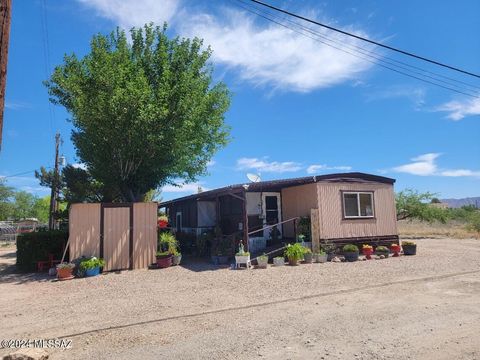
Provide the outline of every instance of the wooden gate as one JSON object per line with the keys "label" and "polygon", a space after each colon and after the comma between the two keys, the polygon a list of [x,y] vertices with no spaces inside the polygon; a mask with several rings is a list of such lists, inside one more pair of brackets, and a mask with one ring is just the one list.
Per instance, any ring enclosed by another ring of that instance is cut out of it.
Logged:
{"label": "wooden gate", "polygon": [[82,256],[96,256],[104,259],[106,263],[104,271],[144,268],[154,262],[157,243],[157,203],[98,203],[96,204],[73,204],[70,209],[69,229],[70,233],[70,260]]}

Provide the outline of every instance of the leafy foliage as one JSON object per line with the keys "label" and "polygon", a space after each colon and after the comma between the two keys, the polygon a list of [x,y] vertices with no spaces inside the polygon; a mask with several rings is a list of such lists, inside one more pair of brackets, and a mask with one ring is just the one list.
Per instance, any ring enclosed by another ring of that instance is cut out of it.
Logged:
{"label": "leafy foliage", "polygon": [[358,253],[359,251],[358,247],[356,245],[350,244],[348,244],[342,247],[344,248],[342,249],[345,254],[345,252],[350,253]]}
{"label": "leafy foliage", "polygon": [[172,182],[177,178],[193,181],[206,172],[206,165],[216,151],[227,143],[228,129],[224,123],[224,114],[230,106],[230,93],[223,83],[212,84],[212,67],[208,62],[211,55],[210,48],[203,50],[202,39],[168,39],[166,25],[162,28],[151,25],[131,29],[131,42],[127,38],[125,32],[118,29],[107,36],[97,35],[91,40],[91,52],[79,60],[76,55],[65,56],[63,64],[56,67],[50,79],[46,84],[53,103],[63,105],[72,116],[73,127],[72,140],[77,149],[77,155],[87,166],[93,178],[110,188],[118,189],[123,201],[141,201],[147,192]]}
{"label": "leafy foliage", "polygon": [[104,267],[105,265],[105,261],[102,259],[95,257],[91,257],[93,258],[86,259],[81,261],[79,267],[81,271],[84,271],[89,269],[93,269],[99,267]]}
{"label": "leafy foliage", "polygon": [[417,190],[407,189],[396,194],[396,198],[397,220],[412,219],[417,219],[421,221],[433,222],[438,221],[444,223],[448,220],[448,212],[444,209],[433,206],[429,204],[434,196],[435,194],[427,192],[425,193],[419,193]]}
{"label": "leafy foliage", "polygon": [[20,234],[17,239],[17,267],[23,271],[36,271],[36,262],[48,260],[48,254],[52,254],[55,260],[60,260],[63,255],[63,250],[66,245],[68,238],[68,233],[61,231],[56,230],[52,231],[45,231]]}
{"label": "leafy foliage", "polygon": [[296,243],[292,245],[288,245],[285,251],[285,256],[290,260],[298,261],[299,260],[303,258],[305,249],[300,243]]}

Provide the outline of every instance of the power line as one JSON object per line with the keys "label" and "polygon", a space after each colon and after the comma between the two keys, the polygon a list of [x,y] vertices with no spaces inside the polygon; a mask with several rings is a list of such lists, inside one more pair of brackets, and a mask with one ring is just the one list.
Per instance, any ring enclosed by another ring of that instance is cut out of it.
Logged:
{"label": "power line", "polygon": [[348,36],[353,37],[358,39],[402,54],[408,56],[421,60],[443,67],[468,75],[473,77],[480,78],[480,75],[446,64],[418,55],[390,46],[366,38],[319,22],[299,15],[258,0],[249,0],[252,2],[271,9],[285,14],[302,20],[331,30]]}
{"label": "power line", "polygon": [[[380,58],[371,55],[365,54],[365,56],[358,55],[358,50],[356,54],[349,51],[321,40],[317,37],[313,37],[308,35],[301,31],[290,27],[280,22],[270,18],[269,17],[239,5],[241,7],[248,11],[253,13],[263,18],[287,29],[298,33],[323,44],[356,57],[377,65],[395,72],[439,87],[474,98],[480,98],[480,96],[465,92],[464,89],[460,90],[447,86],[442,85],[432,81],[410,74],[387,65],[381,64],[364,56],[373,57],[379,59],[383,62],[398,67],[398,65],[392,64]],[[436,81],[446,82],[439,79],[433,78]],[[450,84],[450,86],[454,86],[458,87],[458,85]],[[315,36],[319,36],[319,34],[314,32]],[[407,69],[406,71],[412,72],[412,70]],[[469,88],[465,91],[471,91]],[[330,41],[335,41],[327,38]],[[420,76],[426,76],[422,74]],[[238,0],[236,1],[243,2]],[[342,46],[345,44],[341,44]]]}
{"label": "power line", "polygon": [[[360,53],[386,63],[414,73],[449,85],[454,86],[466,91],[473,91],[459,85],[460,84],[467,86],[476,90],[480,90],[480,86],[473,85],[469,83],[427,70],[402,61],[397,60],[384,55],[378,55],[372,50],[366,49],[353,44],[348,45],[339,41],[333,39],[321,33],[299,23],[285,17],[261,9],[255,5],[245,2],[249,0],[235,0],[263,13],[278,19],[285,21],[303,29],[308,32],[326,40]],[[249,8],[238,5],[242,8],[257,15],[262,16]],[[402,66],[404,66],[423,72],[420,73]],[[449,81],[445,81],[437,78],[438,77],[445,79]],[[422,73],[434,75],[432,76],[426,75]],[[451,83],[450,81],[458,83],[458,84]],[[397,63],[393,65],[391,62]],[[385,59],[390,61],[383,60]]]}
{"label": "power line", "polygon": [[[9,178],[23,175],[29,174],[36,171],[36,169],[34,170],[32,170],[19,173],[11,175],[5,176],[0,176],[1,179]],[[44,169],[49,169],[52,167],[47,167]]]}

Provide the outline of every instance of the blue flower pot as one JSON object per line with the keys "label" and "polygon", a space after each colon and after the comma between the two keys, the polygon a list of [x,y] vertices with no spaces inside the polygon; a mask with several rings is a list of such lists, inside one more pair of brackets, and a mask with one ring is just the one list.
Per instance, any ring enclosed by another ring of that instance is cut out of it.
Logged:
{"label": "blue flower pot", "polygon": [[85,271],[85,275],[86,277],[90,277],[99,275],[100,271],[100,267],[94,267],[96,268],[88,269]]}

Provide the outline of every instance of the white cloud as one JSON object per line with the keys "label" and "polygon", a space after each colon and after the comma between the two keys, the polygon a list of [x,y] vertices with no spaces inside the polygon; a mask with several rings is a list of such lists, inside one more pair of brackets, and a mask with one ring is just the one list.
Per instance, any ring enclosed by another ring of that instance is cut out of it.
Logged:
{"label": "white cloud", "polygon": [[437,166],[435,163],[435,159],[441,154],[437,153],[428,153],[411,159],[412,163],[407,164],[403,165],[393,168],[394,171],[399,172],[407,173],[415,175],[426,176],[435,174],[437,170]]}
{"label": "white cloud", "polygon": [[290,172],[294,172],[298,171],[303,167],[298,163],[289,161],[287,162],[278,162],[276,161],[270,162],[256,158],[241,158],[237,160],[237,170],[254,170],[262,172],[273,172],[277,173]]}
{"label": "white cloud", "polygon": [[167,185],[162,188],[162,192],[165,193],[189,193],[193,194],[198,192],[198,188],[201,187],[203,191],[205,191],[209,190],[209,189],[205,187],[200,183],[189,183],[187,184],[179,184],[179,186],[169,185]]}
{"label": "white cloud", "polygon": [[322,165],[310,165],[307,169],[307,173],[310,174],[314,174],[320,171],[330,170],[347,171],[351,170],[353,168],[350,166],[329,166],[324,164]]}
{"label": "white cloud", "polygon": [[421,108],[425,103],[426,92],[425,88],[420,87],[416,87],[401,85],[396,85],[382,90],[372,91],[366,95],[366,101],[372,101],[383,100],[404,98],[410,100],[414,105],[416,110],[417,109]]}
{"label": "white cloud", "polygon": [[459,121],[465,117],[470,116],[480,115],[480,98],[470,99],[462,101],[454,100],[448,102],[441,105],[437,107],[434,111],[443,112],[448,112],[447,118],[455,121]]}
{"label": "white cloud", "polygon": [[31,105],[25,102],[11,101],[5,101],[5,107],[6,109],[15,110],[23,109],[32,107],[31,106]]}
{"label": "white cloud", "polygon": [[[180,0],[165,0],[161,2],[154,0],[77,0],[97,11],[98,15],[114,21],[127,29],[134,25],[139,26],[152,21],[158,23],[165,21],[173,22],[176,32],[182,36],[203,38],[205,45],[210,45],[213,50],[213,60],[224,65],[229,69],[235,70],[241,79],[256,85],[268,85],[276,89],[300,92],[307,92],[316,89],[329,87],[349,81],[357,81],[360,75],[373,66],[372,63],[333,48],[300,34],[272,23],[259,25],[259,17],[226,7],[220,8],[216,16],[195,10],[191,4],[189,8],[181,7]],[[324,29],[315,29],[320,33],[340,41],[346,45],[359,45],[359,40],[343,36],[332,34]],[[342,26],[351,32],[368,37],[364,30],[352,26]]]}
{"label": "white cloud", "polygon": [[471,170],[467,169],[440,169],[436,163],[436,159],[442,154],[439,153],[428,153],[416,157],[411,159],[412,163],[407,164],[395,167],[392,170],[396,172],[405,173],[422,176],[431,176],[454,177],[480,177],[480,171]]}
{"label": "white cloud", "polygon": [[98,16],[104,17],[113,21],[123,28],[128,29],[134,26],[142,26],[147,23],[154,22],[160,25],[165,21],[170,22],[179,8],[180,4],[180,0],[164,0],[160,1],[156,0],[77,0],[88,7],[96,10]]}
{"label": "white cloud", "polygon": [[208,161],[206,165],[208,166],[206,167],[213,167],[216,163],[216,161],[215,160],[211,160],[209,161]]}

